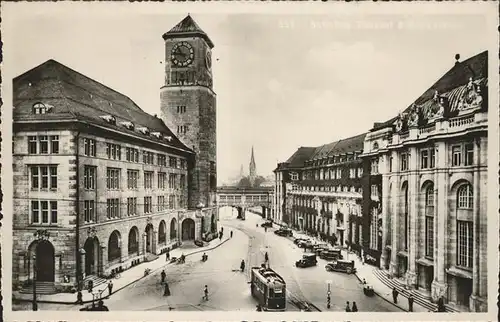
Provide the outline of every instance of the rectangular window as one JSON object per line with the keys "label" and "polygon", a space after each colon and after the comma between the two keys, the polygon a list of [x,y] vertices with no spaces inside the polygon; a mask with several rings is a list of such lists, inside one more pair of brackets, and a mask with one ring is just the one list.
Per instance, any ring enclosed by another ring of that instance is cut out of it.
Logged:
{"label": "rectangular window", "polygon": [[49,152],[48,140],[48,136],[39,136],[40,152],[40,154],[48,154]]}
{"label": "rectangular window", "polygon": [[298,180],[298,173],[294,172],[292,173],[291,174],[291,180],[295,181]]}
{"label": "rectangular window", "polygon": [[378,189],[377,185],[371,185],[371,196],[374,197],[378,197]]}
{"label": "rectangular window", "polygon": [[107,189],[113,190],[117,190],[120,189],[120,184],[119,186],[120,180],[120,169],[116,168],[107,168]]}
{"label": "rectangular window", "polygon": [[39,223],[40,221],[40,214],[39,201],[32,201],[31,204],[31,215],[32,213],[31,219],[32,223]]}
{"label": "rectangular window", "polygon": [[429,149],[430,168],[435,168],[435,161],[436,163],[435,155],[435,150],[433,147]]}
{"label": "rectangular window", "polygon": [[157,205],[158,211],[164,211],[162,210],[166,209],[165,196],[158,196],[157,199]]}
{"label": "rectangular window", "polygon": [[59,152],[59,136],[57,135],[52,135],[54,136],[50,136],[51,152],[53,154],[58,154]]}
{"label": "rectangular window", "polygon": [[146,151],[143,151],[143,163],[146,164],[154,164],[154,153]]}
{"label": "rectangular window", "polygon": [[349,178],[355,178],[356,176],[356,169],[354,168],[350,168],[349,174]]}
{"label": "rectangular window", "polygon": [[95,204],[94,200],[85,200],[84,203],[84,219],[86,223],[94,222],[95,220]]}
{"label": "rectangular window", "polygon": [[147,189],[152,189],[153,187],[153,175],[154,173],[149,171],[145,171],[144,174],[144,188]]}
{"label": "rectangular window", "polygon": [[96,156],[96,142],[94,139],[84,138],[84,155],[87,156]]}
{"label": "rectangular window", "polygon": [[378,174],[379,172],[379,163],[378,158],[371,160],[371,174]]}
{"label": "rectangular window", "polygon": [[84,188],[86,189],[93,190],[95,189],[96,175],[96,167],[92,166],[84,166]]}
{"label": "rectangular window", "polygon": [[404,152],[406,153],[401,153],[400,156],[401,165],[400,170],[403,171],[407,171],[408,169],[408,153]]}
{"label": "rectangular window", "polygon": [[460,166],[461,164],[461,146],[453,146],[452,149],[452,166]]}
{"label": "rectangular window", "polygon": [[472,143],[469,143],[465,144],[465,164],[466,166],[473,165],[474,163],[474,148]]}
{"label": "rectangular window", "polygon": [[[179,159],[180,163],[180,169],[186,169],[186,160],[182,159]],[[213,170],[211,166],[210,171],[213,172],[215,171]],[[212,162],[211,163],[212,165]]]}
{"label": "rectangular window", "polygon": [[107,218],[110,219],[114,219],[119,218],[119,199],[115,198],[111,199],[107,199]]}
{"label": "rectangular window", "polygon": [[427,149],[422,149],[420,153],[421,153],[421,169],[425,169],[429,168],[430,165],[429,160],[429,150]]}
{"label": "rectangular window", "polygon": [[137,189],[138,187],[138,182],[139,172],[136,170],[127,170],[127,185],[128,189]]}
{"label": "rectangular window", "polygon": [[132,148],[126,148],[126,160],[130,162],[133,162],[138,163],[139,161],[139,150]]}
{"label": "rectangular window", "polygon": [[358,169],[358,177],[360,177],[361,178],[363,174],[363,168],[361,167],[359,168]]}
{"label": "rectangular window", "polygon": [[170,209],[174,209],[174,195],[169,195],[169,207]]}
{"label": "rectangular window", "polygon": [[42,189],[57,189],[58,176],[57,175],[57,166],[48,166],[43,165],[39,166],[30,166],[31,188],[35,190]]}
{"label": "rectangular window", "polygon": [[166,155],[162,154],[157,154],[157,162],[159,166],[164,166],[168,165],[166,163]]}
{"label": "rectangular window", "polygon": [[152,197],[148,196],[149,197],[144,197],[144,214],[148,214],[152,212]]}
{"label": "rectangular window", "polygon": [[431,216],[426,216],[425,219],[425,256],[431,258],[433,258],[434,245],[434,218]]}
{"label": "rectangular window", "polygon": [[108,143],[107,144],[106,150],[108,159],[117,160],[121,160],[121,146],[116,144]]}
{"label": "rectangular window", "polygon": [[336,177],[337,179],[341,179],[342,177],[342,170],[341,168],[337,168],[336,170],[337,174],[336,172]]}
{"label": "rectangular window", "polygon": [[37,148],[38,144],[38,141],[36,136],[28,136],[28,153],[31,154],[37,154],[38,150]]}
{"label": "rectangular window", "polygon": [[36,200],[31,202],[31,219],[33,224],[37,224],[50,225],[57,224],[58,219],[57,212],[57,201]]}
{"label": "rectangular window", "polygon": [[162,172],[159,172],[158,175],[158,189],[165,189],[166,185],[166,173]]}
{"label": "rectangular window", "polygon": [[173,173],[169,174],[169,189],[175,189],[176,187],[176,174],[171,174]]}
{"label": "rectangular window", "polygon": [[129,216],[133,216],[137,215],[137,198],[133,197],[131,198],[127,198],[127,215]]}
{"label": "rectangular window", "polygon": [[177,158],[175,157],[169,157],[169,166],[173,168],[177,168]]}
{"label": "rectangular window", "polygon": [[463,267],[472,268],[473,264],[473,222],[469,221],[457,221],[457,265]]}

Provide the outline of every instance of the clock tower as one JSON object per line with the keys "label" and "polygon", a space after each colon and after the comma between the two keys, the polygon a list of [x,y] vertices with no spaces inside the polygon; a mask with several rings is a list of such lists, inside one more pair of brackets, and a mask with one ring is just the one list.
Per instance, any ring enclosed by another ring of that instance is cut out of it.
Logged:
{"label": "clock tower", "polygon": [[214,45],[208,36],[189,15],[162,36],[165,42],[165,80],[161,90],[161,117],[164,122],[186,146],[190,148],[196,153],[195,160],[190,164],[189,179],[189,193],[188,208],[207,208],[216,206],[216,96],[212,87],[212,62],[211,51]]}

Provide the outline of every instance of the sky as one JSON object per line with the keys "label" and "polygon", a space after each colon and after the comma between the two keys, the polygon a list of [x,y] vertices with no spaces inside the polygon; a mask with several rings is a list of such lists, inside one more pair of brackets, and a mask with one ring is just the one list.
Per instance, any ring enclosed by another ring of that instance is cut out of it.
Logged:
{"label": "sky", "polygon": [[411,104],[443,74],[453,66],[457,52],[462,60],[486,50],[491,45],[485,36],[489,24],[483,15],[474,13],[450,14],[445,4],[434,9],[432,14],[409,10],[400,15],[392,11],[349,10],[346,14],[333,5],[330,10],[296,11],[247,10],[213,10],[209,12],[165,4],[140,10],[126,4],[119,7],[95,3],[80,7],[73,3],[70,10],[63,10],[61,4],[38,7],[21,7],[15,3],[2,7],[2,38],[4,42],[3,92],[11,92],[11,79],[48,60],[53,59],[128,96],[149,114],[160,114],[160,89],[164,80],[164,43],[161,36],[189,13],[214,42],[213,57],[214,90],[217,94],[217,162],[219,183],[238,175],[242,164],[247,174],[251,148],[254,147],[258,175],[270,175],[277,163],[284,161],[300,146],[317,146],[366,132],[378,121],[386,121]]}

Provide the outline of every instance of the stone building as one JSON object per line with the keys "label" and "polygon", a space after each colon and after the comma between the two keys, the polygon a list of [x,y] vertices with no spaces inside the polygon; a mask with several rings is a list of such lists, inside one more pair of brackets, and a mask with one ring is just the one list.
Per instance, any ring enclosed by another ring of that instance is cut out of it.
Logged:
{"label": "stone building", "polygon": [[380,266],[412,288],[435,301],[442,296],[448,304],[455,305],[458,309],[487,312],[487,157],[488,137],[487,133],[488,81],[488,55],[486,51],[461,62],[457,60],[454,66],[398,116],[384,123],[376,123],[365,138],[363,159],[365,166],[364,188],[364,192],[365,247],[380,253]]}
{"label": "stone building", "polygon": [[[169,115],[178,109],[169,104],[184,97],[180,93],[189,93],[186,102],[177,102],[183,111],[199,110],[184,118],[174,119],[181,127],[190,121],[194,135],[182,130],[179,136],[175,135],[161,118],[147,114],[128,97],[53,60],[50,60],[13,79],[14,98],[13,151],[14,209],[13,218],[13,286],[20,289],[36,280],[41,292],[69,291],[82,286],[81,281],[98,281],[114,272],[124,270],[141,262],[155,259],[158,255],[183,243],[191,243],[196,239],[210,239],[212,233],[217,231],[217,214],[215,204],[215,101],[210,99],[212,111],[206,111],[205,99],[214,95],[209,84],[196,86],[205,88],[186,89],[185,84],[162,88],[162,115]],[[187,101],[197,102],[189,105]]]}
{"label": "stone building", "polygon": [[276,193],[277,215],[286,218],[292,227],[329,238],[341,245],[349,245],[355,250],[360,250],[362,242],[361,198],[362,194],[361,186],[362,166],[359,156],[362,152],[363,142],[365,134],[356,136],[327,144],[314,148],[301,147],[287,162],[279,164],[275,171],[277,178]]}

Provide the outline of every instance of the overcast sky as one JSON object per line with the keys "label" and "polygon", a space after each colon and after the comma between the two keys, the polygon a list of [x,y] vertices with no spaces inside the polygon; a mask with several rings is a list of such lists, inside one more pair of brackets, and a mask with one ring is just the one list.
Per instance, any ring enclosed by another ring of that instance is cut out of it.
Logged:
{"label": "overcast sky", "polygon": [[[217,94],[217,124],[218,172],[220,182],[239,173],[241,163],[248,173],[251,145],[255,148],[257,172],[264,176],[270,174],[278,161],[285,161],[299,146],[315,146],[368,131],[374,122],[387,120],[406,107],[453,66],[456,52],[464,59],[487,49],[489,45],[485,37],[487,22],[480,14],[450,15],[445,4],[435,8],[435,14],[368,14],[367,10],[352,11],[348,14],[333,14],[242,14],[208,14],[191,10],[191,15],[215,44],[213,55],[214,90]],[[110,14],[110,4],[93,3],[81,8],[72,3],[74,11],[55,14],[51,6],[45,6],[43,12],[34,9],[22,12],[13,5],[2,5],[2,36],[4,43],[3,81],[8,83],[4,89],[11,92],[11,79],[49,59],[54,59],[130,97],[145,111],[151,114],[159,114],[159,90],[164,80],[164,45],[161,35],[184,18],[188,10],[166,4],[138,13],[130,4]]]}

